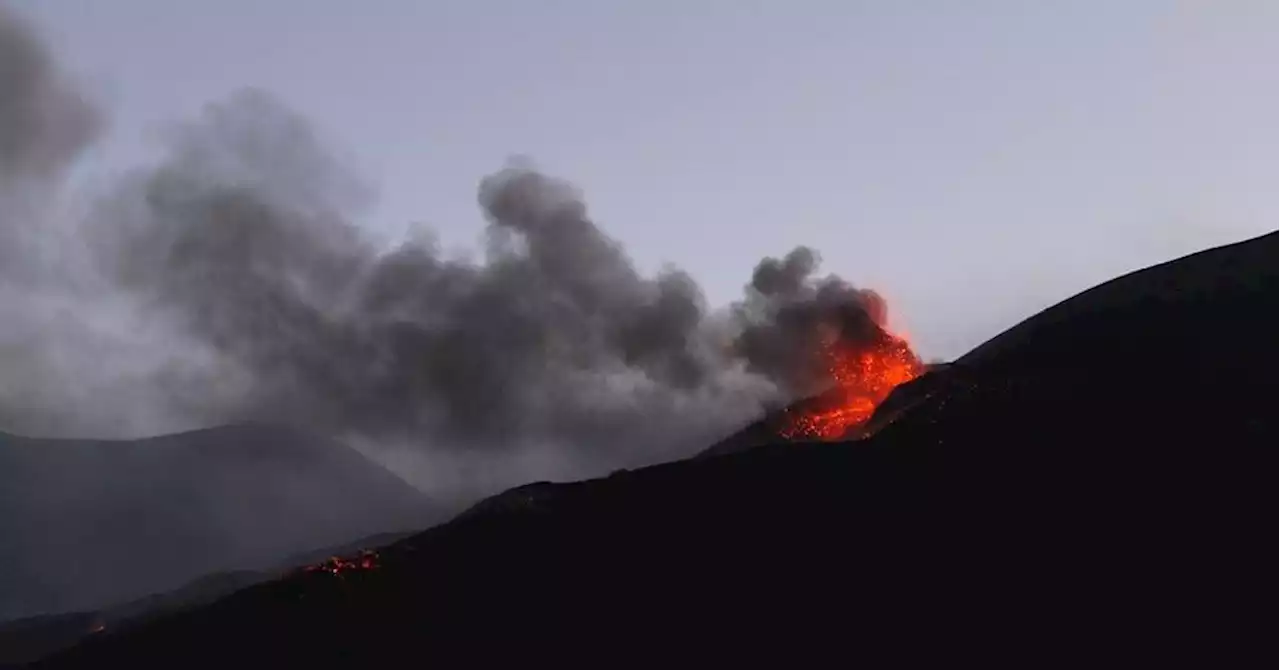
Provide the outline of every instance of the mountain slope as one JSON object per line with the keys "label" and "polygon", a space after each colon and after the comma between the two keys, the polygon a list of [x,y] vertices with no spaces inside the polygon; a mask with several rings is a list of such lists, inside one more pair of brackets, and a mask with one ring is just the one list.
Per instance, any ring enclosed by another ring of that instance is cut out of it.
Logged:
{"label": "mountain slope", "polygon": [[433,504],[408,485],[346,446],[267,426],[231,426],[135,441],[49,440],[0,435],[0,618],[91,608],[171,589],[211,571],[266,568],[289,555],[379,532],[420,526],[433,520]]}
{"label": "mountain slope", "polygon": [[[1265,285],[1276,276],[1277,232],[1253,239],[1200,252],[1125,275],[1078,294],[1022,322],[958,359],[957,363],[994,373],[1009,370],[1029,372],[1040,366],[1069,367],[1084,365],[1096,367],[1109,363],[1121,365],[1152,360],[1151,353],[1162,348],[1188,356],[1180,363],[1195,363],[1203,360],[1219,367],[1228,362],[1240,362],[1240,358],[1219,352],[1217,347],[1230,348],[1235,339],[1257,336],[1245,330],[1264,328],[1270,333],[1270,322],[1254,310],[1263,310],[1266,295],[1276,287]],[[1250,309],[1243,309],[1245,299],[1254,299]]]}
{"label": "mountain slope", "polygon": [[577,484],[537,486],[512,492],[451,522],[382,549],[376,569],[335,576],[315,571],[247,589],[213,604],[114,635],[109,631],[36,667],[151,667],[455,665],[507,661],[613,665],[660,653],[666,661],[765,662],[775,650],[786,665],[836,658],[863,665],[975,662],[1012,667],[1179,664],[1244,668],[1272,662],[1269,589],[1276,404],[1270,365],[1276,361],[1277,247],[1275,234],[1163,265],[1113,294],[1089,293],[1034,325],[1017,327],[961,360],[963,373],[916,399],[871,437],[851,444],[773,444],[735,454],[662,465]]}
{"label": "mountain slope", "polygon": [[[1232,332],[1259,327],[1256,314],[1246,313],[1222,297],[1241,294],[1264,279],[1258,273],[1276,261],[1276,232],[1250,240],[1208,250],[1120,276],[1048,308],[984,343],[952,364],[932,365],[927,375],[899,387],[878,409],[866,430],[876,431],[906,406],[965,376],[969,370],[981,369],[987,374],[1032,374],[1036,367],[1070,368],[1080,364],[1099,369],[1112,364],[1118,374],[1128,374],[1133,365],[1152,360],[1151,351],[1164,347],[1200,352],[1195,357],[1168,362],[1182,366],[1199,365],[1205,355],[1213,365],[1222,366],[1213,349],[1214,340],[1224,347],[1231,346]],[[775,439],[788,411],[803,413],[808,406],[822,404],[822,398],[809,398],[773,412],[704,451],[701,456],[722,455],[748,449]],[[1193,318],[1198,313],[1200,322],[1189,328],[1183,322]],[[1170,340],[1198,338],[1201,342],[1174,342]]]}
{"label": "mountain slope", "polygon": [[177,589],[94,610],[24,618],[0,623],[0,668],[17,667],[71,646],[83,639],[107,628],[118,630],[139,625],[149,620],[175,612],[206,604],[248,586],[277,578],[295,569],[323,561],[329,558],[391,543],[409,535],[409,533],[384,533],[339,545],[292,555],[270,569],[255,571],[246,570],[219,572],[201,576]]}

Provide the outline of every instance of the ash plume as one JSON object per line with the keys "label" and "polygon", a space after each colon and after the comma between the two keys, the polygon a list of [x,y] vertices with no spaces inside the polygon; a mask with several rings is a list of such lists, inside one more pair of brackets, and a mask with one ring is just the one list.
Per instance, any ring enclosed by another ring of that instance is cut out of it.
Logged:
{"label": "ash plume", "polygon": [[[813,359],[814,343],[831,336],[856,343],[883,337],[884,301],[835,277],[817,278],[818,254],[805,248],[759,262],[739,304],[712,310],[692,277],[675,268],[647,277],[591,218],[582,195],[568,183],[525,166],[511,165],[480,180],[477,203],[487,219],[481,262],[448,257],[426,235],[410,238],[389,252],[378,248],[357,222],[368,192],[302,118],[262,91],[245,90],[206,108],[198,118],[174,130],[161,162],[119,177],[115,188],[92,199],[87,214],[76,221],[76,250],[59,256],[56,275],[90,277],[57,295],[72,308],[52,323],[21,312],[0,326],[5,337],[26,326],[22,359],[60,362],[0,378],[0,419],[6,427],[67,425],[83,431],[151,430],[239,421],[286,423],[343,437],[452,453],[501,453],[518,448],[551,450],[571,460],[617,466],[682,453],[755,416],[767,404],[818,389],[830,381]],[[9,188],[31,175],[52,179],[89,137],[75,96],[62,88],[45,58],[0,58],[0,178]],[[17,23],[0,15],[0,54],[38,47]],[[6,235],[0,257],[14,251]]]}
{"label": "ash plume", "polygon": [[89,352],[97,337],[84,337],[90,330],[79,317],[89,309],[78,310],[86,304],[72,295],[76,280],[64,258],[73,241],[58,215],[60,185],[67,171],[98,133],[101,118],[73,84],[26,22],[0,6],[0,430],[52,427],[68,409],[62,406],[74,393],[66,379],[69,360],[77,356],[71,352]]}
{"label": "ash plume", "polygon": [[98,115],[57,67],[52,57],[25,23],[0,7],[0,276],[10,280],[30,280],[40,265],[36,261],[44,251],[40,243],[49,191],[98,132]]}
{"label": "ash plume", "polygon": [[766,258],[757,265],[747,288],[747,299],[733,306],[735,319],[740,326],[736,342],[737,352],[746,362],[748,370],[762,375],[779,385],[789,398],[802,397],[821,392],[831,381],[822,358],[813,354],[834,341],[874,344],[886,337],[887,305],[880,295],[871,290],[855,288],[835,275],[815,279],[819,261],[819,253],[806,247],[798,247],[781,259]]}
{"label": "ash plume", "polygon": [[0,90],[5,93],[0,99],[0,176],[8,187],[19,181],[51,178],[64,169],[95,135],[98,127],[98,115],[58,69],[52,57],[25,23],[0,7]]}

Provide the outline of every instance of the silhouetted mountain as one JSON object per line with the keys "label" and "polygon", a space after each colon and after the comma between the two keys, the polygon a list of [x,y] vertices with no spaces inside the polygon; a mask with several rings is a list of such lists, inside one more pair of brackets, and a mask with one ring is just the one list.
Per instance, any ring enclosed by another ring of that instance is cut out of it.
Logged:
{"label": "silhouetted mountain", "polygon": [[99,629],[95,612],[74,612],[70,613],[40,615],[0,623],[0,668],[15,668],[70,646]]}
{"label": "silhouetted mountain", "polygon": [[109,630],[35,667],[482,667],[503,660],[531,664],[613,666],[658,656],[666,663],[797,665],[836,661],[857,665],[1144,666],[1248,667],[1270,663],[1270,507],[1276,451],[1276,377],[1277,236],[1273,234],[1132,274],[1047,310],[980,347],[910,395],[898,395],[896,417],[856,444],[773,444],[722,456],[655,466],[586,482],[519,488],[438,527],[384,547],[374,569],[346,573],[306,572],[246,589],[211,604],[114,634]]}
{"label": "silhouetted mountain", "polygon": [[262,426],[231,426],[134,441],[56,440],[23,438],[0,434],[0,619],[44,613],[92,609],[171,589],[213,571],[265,569],[299,552],[333,545],[376,532],[419,528],[440,518],[436,506],[412,487],[345,445],[278,428]]}
{"label": "silhouetted mountain", "polygon": [[96,610],[30,617],[0,623],[0,668],[19,666],[70,646],[87,637],[108,628],[114,631],[139,625],[153,618],[205,604],[248,586],[277,578],[292,570],[322,561],[333,556],[357,552],[365,548],[382,546],[406,537],[410,533],[384,533],[335,546],[294,554],[268,570],[243,570],[212,573],[194,580],[175,590],[147,596]]}

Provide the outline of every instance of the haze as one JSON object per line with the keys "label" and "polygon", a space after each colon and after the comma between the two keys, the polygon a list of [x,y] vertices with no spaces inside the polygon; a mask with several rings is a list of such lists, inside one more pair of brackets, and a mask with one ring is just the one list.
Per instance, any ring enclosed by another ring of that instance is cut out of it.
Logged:
{"label": "haze", "polygon": [[698,278],[713,305],[734,299],[754,262],[802,243],[821,250],[825,268],[888,296],[892,323],[905,328],[925,357],[952,358],[1037,309],[1123,271],[1276,228],[1277,6],[1274,2],[821,2],[587,2],[358,3],[228,0],[216,3],[62,0],[9,2],[37,23],[69,69],[80,76],[110,116],[111,131],[79,169],[86,178],[134,163],[151,150],[149,133],[246,84],[267,89],[310,118],[378,188],[374,224],[391,236],[413,221],[426,222],[451,246],[473,247],[482,221],[475,204],[476,182],[512,155],[530,156],[540,167],[580,186],[596,219],[648,270],[672,261]]}

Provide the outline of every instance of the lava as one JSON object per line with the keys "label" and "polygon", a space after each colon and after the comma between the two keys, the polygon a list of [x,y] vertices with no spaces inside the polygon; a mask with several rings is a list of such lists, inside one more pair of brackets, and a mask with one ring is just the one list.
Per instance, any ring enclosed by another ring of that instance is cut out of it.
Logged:
{"label": "lava", "polygon": [[304,572],[324,572],[336,576],[341,576],[347,572],[372,570],[378,568],[378,554],[372,550],[364,550],[353,558],[346,558],[338,556],[333,556],[318,564],[306,567]]}
{"label": "lava", "polygon": [[879,405],[895,387],[918,377],[924,372],[924,366],[904,338],[886,333],[886,337],[872,347],[857,347],[835,341],[824,348],[823,355],[835,387],[812,405],[789,411],[786,421],[779,432],[786,439],[836,440],[847,436],[850,432],[870,419]]}

